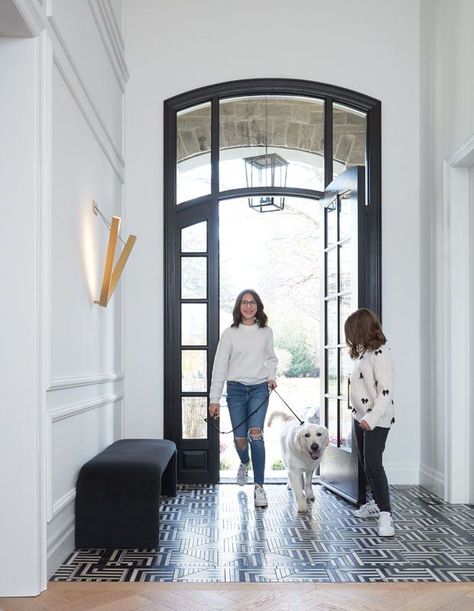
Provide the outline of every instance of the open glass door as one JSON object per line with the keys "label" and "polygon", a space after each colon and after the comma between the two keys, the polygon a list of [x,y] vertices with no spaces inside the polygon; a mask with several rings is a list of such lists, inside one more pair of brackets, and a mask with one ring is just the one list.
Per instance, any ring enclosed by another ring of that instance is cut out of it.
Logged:
{"label": "open glass door", "polygon": [[326,188],[321,208],[322,220],[321,225],[324,229],[322,261],[324,266],[322,277],[321,345],[323,349],[321,364],[321,390],[322,422],[329,430],[330,443],[324,455],[320,471],[320,482],[350,500],[356,503],[358,488],[358,467],[357,449],[352,438],[352,416],[349,396],[350,374],[353,366],[345,345],[344,323],[350,312],[368,303],[364,289],[366,282],[360,282],[361,263],[364,259],[360,252],[363,246],[362,234],[366,233],[366,216],[364,167],[359,166],[348,169],[335,178]]}

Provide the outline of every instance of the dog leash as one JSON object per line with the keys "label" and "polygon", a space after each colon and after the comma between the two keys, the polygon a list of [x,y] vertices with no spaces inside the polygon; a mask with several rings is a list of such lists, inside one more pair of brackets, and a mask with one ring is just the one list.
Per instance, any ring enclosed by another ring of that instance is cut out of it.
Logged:
{"label": "dog leash", "polygon": [[275,388],[274,391],[276,394],[300,423],[300,425],[304,425],[304,421],[299,418],[299,417],[292,409],[289,405],[278,392]]}
{"label": "dog leash", "polygon": [[240,423],[233,428],[229,431],[222,431],[212,422],[213,418],[205,418],[204,420],[210,424],[215,430],[221,434],[230,434],[247,421],[268,401],[270,394],[275,390],[273,389],[268,392],[268,393],[262,403],[250,414]]}
{"label": "dog leash", "polygon": [[271,393],[274,392],[280,399],[295,417],[299,422],[302,426],[304,423],[292,409],[279,393],[273,387],[268,393],[263,402],[250,414],[244,420],[229,431],[222,431],[216,426],[214,424],[211,418],[205,418],[204,421],[210,424],[212,428],[221,434],[229,434],[233,432],[244,423],[249,420],[251,416],[255,414],[267,401]]}

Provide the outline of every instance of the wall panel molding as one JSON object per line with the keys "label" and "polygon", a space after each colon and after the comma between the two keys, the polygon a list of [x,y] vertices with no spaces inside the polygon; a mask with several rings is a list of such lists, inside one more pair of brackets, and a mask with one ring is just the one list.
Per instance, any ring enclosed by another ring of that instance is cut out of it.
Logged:
{"label": "wall panel molding", "polygon": [[76,495],[76,491],[74,487],[73,489],[69,490],[66,494],[53,504],[52,513],[52,518],[53,520],[67,507],[74,502]]}
{"label": "wall panel molding", "polygon": [[124,373],[104,373],[102,374],[96,374],[88,376],[70,376],[61,378],[59,377],[55,377],[51,378],[47,390],[48,392],[83,386],[96,385],[111,382],[118,382],[124,379]]}
{"label": "wall panel molding", "polygon": [[47,505],[47,522],[50,523],[54,517],[68,505],[71,501],[69,496],[71,491],[69,491],[54,503],[52,496],[52,445],[53,429],[54,423],[66,419],[82,414],[88,411],[121,401],[124,397],[124,393],[118,393],[100,397],[86,401],[74,403],[61,407],[52,409],[48,411],[47,416],[48,421],[46,451],[47,449],[46,474],[46,480],[47,484],[46,488],[48,496]]}
{"label": "wall panel molding", "polygon": [[122,154],[118,149],[95,105],[89,92],[85,86],[73,59],[72,54],[67,45],[53,16],[49,16],[49,34],[53,44],[53,54],[54,62],[89,126],[97,142],[122,185],[124,184],[125,163]]}
{"label": "wall panel molding", "polygon": [[124,398],[123,393],[118,393],[101,397],[83,402],[73,403],[59,408],[55,408],[48,411],[48,415],[51,424],[60,420],[78,415],[87,411],[101,407],[111,403],[115,403]]}
{"label": "wall panel molding", "polygon": [[121,30],[117,21],[117,17],[115,11],[112,6],[110,0],[98,0],[104,6],[104,10],[108,12],[110,22],[114,31],[114,36],[118,45],[122,51],[125,51],[125,43],[122,34]]}
{"label": "wall panel molding", "polygon": [[37,390],[39,405],[38,436],[40,443],[39,453],[40,469],[39,482],[41,514],[40,535],[42,554],[40,565],[40,579],[45,590],[47,582],[47,555],[46,524],[48,512],[47,503],[51,493],[50,482],[48,476],[48,460],[49,456],[48,445],[49,423],[47,416],[47,407],[46,388],[49,377],[50,311],[49,289],[50,285],[50,236],[52,195],[51,172],[52,148],[52,46],[44,28],[38,38],[38,98],[36,122],[38,126],[37,189],[39,204],[37,209],[36,234],[37,251],[36,288],[37,315],[36,319],[37,351]]}
{"label": "wall panel molding", "polygon": [[123,47],[117,37],[112,21],[112,17],[109,13],[104,1],[89,0],[89,4],[93,17],[102,40],[113,71],[123,94],[125,91],[125,87],[129,77],[128,69],[126,65]]}

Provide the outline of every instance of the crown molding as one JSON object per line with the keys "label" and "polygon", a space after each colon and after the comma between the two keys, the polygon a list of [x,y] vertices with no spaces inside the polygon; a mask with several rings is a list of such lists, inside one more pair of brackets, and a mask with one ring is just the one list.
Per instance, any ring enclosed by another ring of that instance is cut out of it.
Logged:
{"label": "crown molding", "polygon": [[45,12],[42,5],[32,0],[11,0],[20,14],[31,37],[35,37],[39,35],[41,31],[45,29],[47,22]]}

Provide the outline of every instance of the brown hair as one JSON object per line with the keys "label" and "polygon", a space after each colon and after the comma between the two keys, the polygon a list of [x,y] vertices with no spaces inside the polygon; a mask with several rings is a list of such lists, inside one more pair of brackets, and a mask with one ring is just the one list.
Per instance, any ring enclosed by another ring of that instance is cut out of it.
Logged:
{"label": "brown hair", "polygon": [[266,314],[264,312],[264,305],[256,291],[252,289],[246,289],[241,291],[237,297],[235,303],[233,310],[233,322],[231,327],[238,327],[242,322],[242,315],[240,310],[241,304],[242,299],[245,294],[251,294],[257,305],[257,310],[255,318],[260,327],[265,327],[268,319]]}
{"label": "brown hair", "polygon": [[386,339],[381,327],[381,324],[376,313],[369,309],[365,308],[361,308],[352,313],[345,322],[344,328],[346,339],[346,343],[349,348],[349,353],[352,359],[356,358],[367,349],[372,350],[376,350],[386,343]]}

